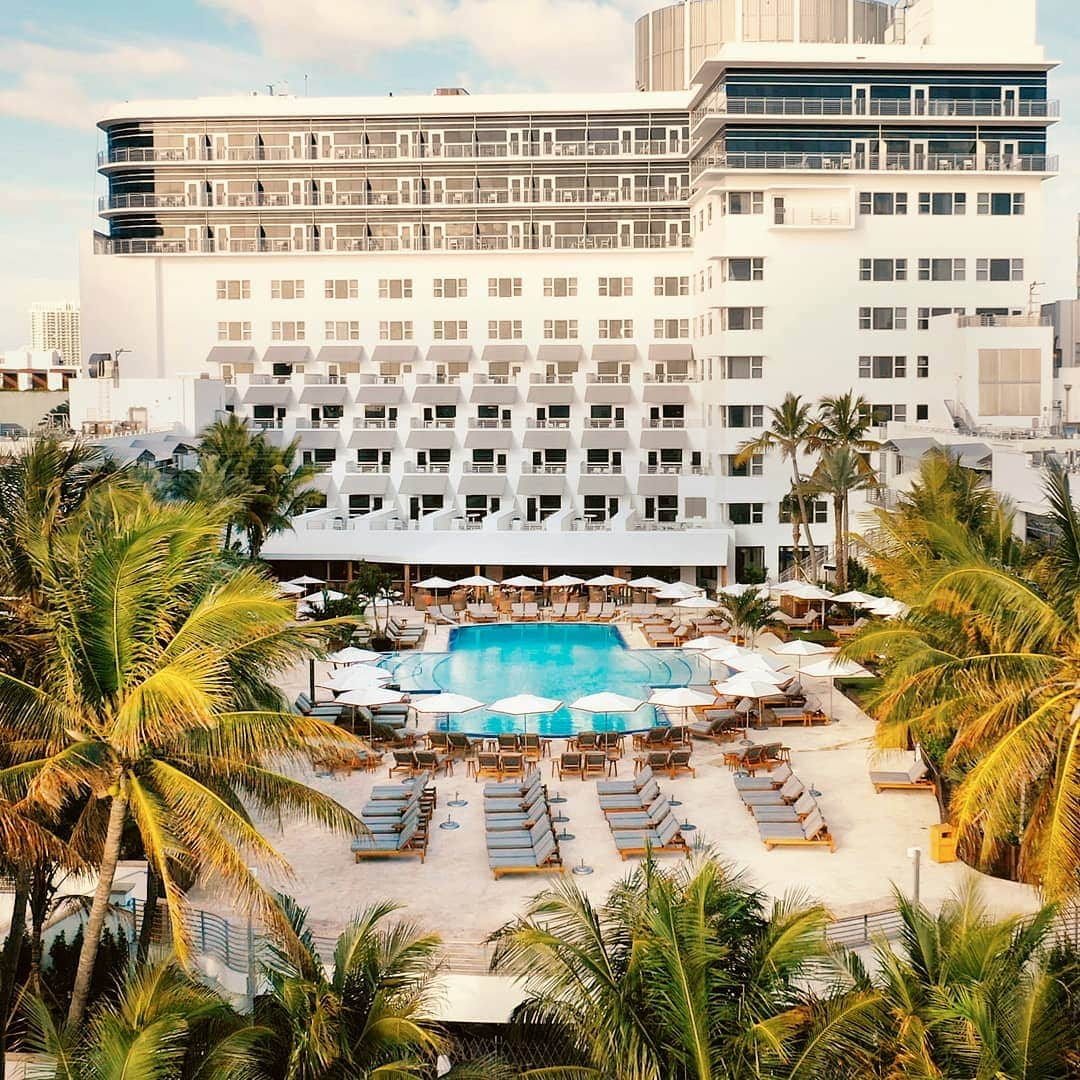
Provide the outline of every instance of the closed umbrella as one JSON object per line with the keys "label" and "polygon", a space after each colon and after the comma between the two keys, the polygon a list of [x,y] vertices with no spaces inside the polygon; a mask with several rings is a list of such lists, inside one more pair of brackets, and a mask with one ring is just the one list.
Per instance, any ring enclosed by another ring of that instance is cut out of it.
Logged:
{"label": "closed umbrella", "polygon": [[716,694],[710,695],[688,687],[672,687],[655,689],[648,699],[648,703],[662,707],[682,710],[684,723],[689,709],[712,705],[716,699]]}
{"label": "closed umbrella", "polygon": [[373,663],[381,659],[383,654],[369,650],[349,646],[327,655],[327,660],[331,663],[339,665],[347,665]]}
{"label": "closed umbrella", "polygon": [[817,678],[824,678],[829,680],[830,690],[829,700],[830,708],[830,720],[832,711],[834,683],[837,678],[869,678],[873,677],[871,672],[855,662],[834,657],[829,659],[818,662],[803,669],[802,674]]}
{"label": "closed umbrella", "polygon": [[580,697],[569,705],[571,709],[585,712],[596,715],[608,716],[612,714],[629,713],[634,712],[641,708],[645,703],[642,699],[637,699],[612,692],[600,692]]}
{"label": "closed umbrella", "polygon": [[544,715],[552,713],[561,708],[563,704],[561,700],[542,697],[526,693],[511,696],[494,702],[488,706],[488,711],[522,718],[525,730],[527,730],[527,718],[531,715]]}

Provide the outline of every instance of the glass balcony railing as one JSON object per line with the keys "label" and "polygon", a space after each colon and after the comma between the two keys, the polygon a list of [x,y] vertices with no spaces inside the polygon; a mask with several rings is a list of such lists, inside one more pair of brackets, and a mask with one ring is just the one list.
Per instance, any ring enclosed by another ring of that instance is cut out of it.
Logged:
{"label": "glass balcony railing", "polygon": [[1060,169],[1057,155],[945,154],[932,153],[916,154],[817,153],[806,154],[758,152],[729,152],[701,156],[691,163],[691,174],[694,179],[707,170],[800,171],[836,170],[847,171],[909,171],[924,172],[955,171],[1056,173]]}

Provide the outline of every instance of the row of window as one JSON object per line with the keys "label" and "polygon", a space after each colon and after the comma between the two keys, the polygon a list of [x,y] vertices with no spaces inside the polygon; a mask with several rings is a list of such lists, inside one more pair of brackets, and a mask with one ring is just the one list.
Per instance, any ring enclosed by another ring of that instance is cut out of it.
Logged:
{"label": "row of window", "polygon": [[[721,426],[734,429],[759,428],[764,426],[766,407],[762,405],[721,405],[720,410]],[[908,406],[904,404],[883,404],[873,403],[866,407],[867,418],[876,424],[892,422],[904,423],[908,418]],[[929,419],[929,404],[915,404],[915,421],[925,421]],[[743,473],[729,473],[729,475],[747,475]]]}
{"label": "row of window", "polygon": [[[378,299],[409,299],[414,297],[414,278],[387,278],[378,280]],[[250,279],[217,279],[215,296],[220,300],[248,300],[253,296]],[[488,277],[486,295],[490,298],[514,298],[523,296],[522,277]],[[653,280],[653,295],[664,297],[689,296],[689,276],[655,276]],[[432,296],[439,299],[463,298],[468,296],[468,279],[461,277],[435,278],[432,285]],[[579,281],[578,277],[544,277],[542,287],[543,296],[553,298],[579,296]],[[630,277],[606,277],[597,278],[597,295],[604,297],[626,297],[634,295],[634,279]],[[359,279],[323,279],[323,294],[326,299],[359,299]],[[305,299],[305,281],[301,279],[275,279],[270,282],[271,299]],[[733,280],[751,280],[736,276]],[[748,263],[752,260],[731,260]]]}
{"label": "row of window", "polygon": [[[858,378],[875,379],[897,379],[907,377],[909,364],[907,356],[860,356],[858,362]],[[929,356],[921,355],[916,357],[915,370],[916,378],[929,378]]]}
{"label": "row of window", "polygon": [[[273,320],[271,324],[271,340],[278,342],[303,342],[307,340],[308,326],[304,320]],[[326,341],[361,341],[360,320],[326,320],[323,325],[323,336]],[[469,339],[468,320],[433,320],[432,338],[437,341],[459,341]],[[543,320],[543,336],[545,340],[575,340],[579,338],[579,319]],[[653,338],[657,340],[685,339],[689,337],[689,319],[654,319],[653,324]],[[410,320],[381,320],[379,324],[379,341],[408,341],[414,339],[414,322]],[[634,335],[634,319],[600,319],[596,335],[601,339],[631,339]],[[217,340],[223,342],[252,341],[252,322],[246,321],[219,321],[217,325]],[[520,340],[524,337],[522,320],[489,320],[487,324],[488,340]]]}
{"label": "row of window", "polygon": [[[859,281],[889,282],[909,280],[909,260],[905,258],[861,258],[859,262]],[[923,257],[916,260],[917,268],[917,280],[922,281],[965,281],[967,272],[967,258],[947,258]],[[1004,258],[977,258],[975,262],[977,281],[1024,281],[1024,260]]]}
{"label": "row of window", "polygon": [[[936,216],[957,216],[967,214],[968,196],[967,192],[922,192],[917,195],[918,214]],[[907,192],[859,192],[859,212],[865,215],[907,215],[909,206],[909,196]],[[976,194],[976,206],[978,215],[1001,216],[1016,216],[1025,214],[1025,193],[999,193],[981,192]]]}
{"label": "row of window", "polygon": [[[727,503],[727,520],[733,525],[764,524],[764,504],[759,502]],[[810,499],[806,503],[807,515],[811,524],[826,524],[829,519],[827,501]],[[790,524],[791,519],[790,508],[786,503],[779,503],[778,522],[782,524]]]}
{"label": "row of window", "polygon": [[[908,330],[908,307],[860,307],[858,313],[858,325],[860,330]],[[916,330],[929,330],[931,319],[938,316],[951,314],[961,316],[967,315],[966,307],[917,307],[916,312]],[[1010,314],[1009,309],[981,309],[977,308],[975,314]],[[1011,314],[1020,314],[1019,309],[1012,309]]]}

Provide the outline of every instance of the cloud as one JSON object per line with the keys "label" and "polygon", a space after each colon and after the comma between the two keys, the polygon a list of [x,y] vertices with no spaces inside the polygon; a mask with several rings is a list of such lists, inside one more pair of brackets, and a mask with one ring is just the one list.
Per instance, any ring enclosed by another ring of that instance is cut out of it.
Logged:
{"label": "cloud", "polygon": [[342,4],[336,0],[315,0],[300,6],[291,0],[201,0],[235,20],[248,23],[268,56],[291,61],[317,60],[357,72],[391,54],[407,50],[462,47],[497,72],[501,88],[588,89],[630,89],[633,82],[633,20],[641,5],[630,0],[364,0],[363,4]]}

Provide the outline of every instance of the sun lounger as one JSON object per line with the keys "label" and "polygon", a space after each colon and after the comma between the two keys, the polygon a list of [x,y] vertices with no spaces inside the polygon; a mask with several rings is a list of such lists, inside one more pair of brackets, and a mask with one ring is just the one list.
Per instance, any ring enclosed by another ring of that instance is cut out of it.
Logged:
{"label": "sun lounger", "polygon": [[658,785],[655,780],[651,780],[638,792],[626,795],[606,795],[600,796],[600,805],[605,814],[632,812],[642,812],[660,797],[661,793]]}
{"label": "sun lounger", "polygon": [[484,797],[498,797],[503,795],[524,794],[542,781],[540,769],[534,765],[522,779],[511,780],[489,783],[484,786]]}
{"label": "sun lounger", "polygon": [[365,826],[370,832],[379,833],[400,832],[405,830],[415,821],[419,821],[421,815],[419,803],[411,805],[406,811],[399,816],[395,815],[371,814],[366,813],[362,814],[362,820]]}
{"label": "sun lounger", "polygon": [[414,794],[425,789],[432,779],[432,774],[428,772],[421,772],[409,783],[381,785],[375,785],[369,795],[369,799],[378,800],[407,801]]}
{"label": "sun lounger", "polygon": [[633,856],[643,856],[650,852],[657,854],[678,852],[689,855],[689,848],[679,829],[677,819],[670,813],[654,828],[640,832],[634,831],[612,833],[620,856],[624,860]]}
{"label": "sun lounger", "polygon": [[792,804],[800,797],[805,789],[803,783],[796,776],[791,776],[780,789],[751,792],[739,792],[742,800],[749,810],[757,806]]}
{"label": "sun lounger", "polygon": [[550,608],[550,618],[555,621],[559,621],[566,618],[566,603],[553,603]]}
{"label": "sun lounger", "polygon": [[696,779],[696,770],[691,764],[692,749],[684,747],[680,747],[670,751],[667,766],[670,777],[674,779],[681,773],[688,773]]}
{"label": "sun lounger", "polygon": [[448,617],[441,608],[430,606],[427,610],[427,617],[434,623],[438,625],[458,625],[459,620],[455,617]]}
{"label": "sun lounger", "polygon": [[671,742],[671,728],[667,726],[656,726],[644,732],[633,734],[633,748],[645,750],[665,746]]}
{"label": "sun lounger", "polygon": [[758,791],[777,789],[783,785],[793,774],[789,764],[782,763],[765,776],[735,775],[734,782],[737,790],[741,792]]}
{"label": "sun lounger", "polygon": [[580,604],[575,601],[571,601],[566,604],[563,618],[567,621],[577,621],[581,616]]}
{"label": "sun lounger", "polygon": [[913,762],[909,769],[905,772],[879,771],[870,771],[870,779],[877,794],[887,789],[904,790],[935,790],[935,783],[929,775],[928,765],[924,761],[918,760]]}
{"label": "sun lounger", "polygon": [[600,619],[603,605],[597,602],[590,602],[583,616],[591,621]]}
{"label": "sun lounger", "polygon": [[414,755],[415,761],[414,768],[415,772],[429,771],[435,773],[440,771],[448,772],[451,759],[449,755],[432,750],[415,750]]}
{"label": "sun lounger", "polygon": [[540,841],[548,834],[552,832],[551,821],[545,816],[534,824],[531,828],[522,830],[490,832],[486,834],[486,844],[489,851],[501,849],[521,849],[536,848]]}
{"label": "sun lounger", "polygon": [[400,833],[370,834],[356,838],[352,843],[351,848],[356,862],[369,858],[384,857],[419,856],[424,863],[426,855],[427,837],[426,830],[422,830],[420,825],[418,821]]}
{"label": "sun lounger", "polygon": [[511,616],[514,621],[522,621],[524,618],[524,604],[520,602],[515,602],[511,604]]}
{"label": "sun lounger", "polygon": [[672,811],[669,800],[666,796],[662,796],[646,810],[640,813],[630,813],[610,815],[607,819],[609,826],[613,831],[634,830],[642,831],[654,828]]}
{"label": "sun lounger", "polygon": [[535,766],[545,754],[549,741],[543,740],[537,733],[524,733],[521,737],[520,748],[526,758],[526,762]]}
{"label": "sun lounger", "polygon": [[515,752],[519,750],[519,738],[517,734],[511,733],[499,733],[497,736],[497,747],[500,752]]}
{"label": "sun lounger", "polygon": [[861,617],[853,623],[846,625],[829,625],[828,628],[836,637],[843,639],[854,637],[862,629],[870,623],[865,617]]}
{"label": "sun lounger", "polygon": [[520,813],[507,813],[493,812],[485,815],[485,832],[490,833],[497,833],[509,831],[519,831],[529,829],[538,821],[546,818],[550,820],[550,809],[546,798],[541,798],[533,805],[529,811]]}
{"label": "sun lounger", "polygon": [[459,760],[472,756],[483,743],[483,739],[471,739],[463,733],[453,732],[447,732],[447,748],[451,755]]}
{"label": "sun lounger", "polygon": [[498,621],[498,614],[489,602],[482,604],[471,604],[467,605],[467,613],[470,621],[477,622],[493,622]]}
{"label": "sun lounger", "polygon": [[409,775],[416,775],[417,771],[415,753],[411,750],[395,750],[393,753],[393,763],[389,768],[388,774],[391,778],[397,773],[403,772]]}
{"label": "sun lounger", "polygon": [[807,817],[817,806],[815,798],[805,791],[793,804],[757,806],[750,808],[756,820],[760,822],[798,822]]}
{"label": "sun lounger", "polygon": [[759,825],[759,833],[768,851],[777,846],[827,846],[831,852],[835,852],[835,843],[819,810],[815,809],[805,820],[799,823],[780,823],[764,822]]}
{"label": "sun lounger", "polygon": [[476,782],[488,778],[501,779],[500,756],[497,752],[485,752],[481,751],[476,754]]}
{"label": "sun lounger", "polygon": [[734,710],[704,710],[706,719],[688,725],[688,731],[695,738],[717,742],[728,741],[737,734],[740,724],[740,718]]}
{"label": "sun lounger", "polygon": [[516,791],[511,786],[503,787],[492,785],[485,785],[485,803],[494,805],[503,804],[513,805],[522,802],[531,802],[539,795],[543,794],[544,790],[542,782],[537,775],[528,785],[519,785]]}
{"label": "sun lounger", "polygon": [[646,765],[631,779],[622,780],[618,779],[601,781],[597,783],[596,788],[599,795],[635,794],[641,791],[653,777],[653,771],[650,766]]}
{"label": "sun lounger", "polygon": [[594,750],[598,748],[598,736],[596,732],[588,731],[579,732],[574,738],[574,745],[577,750],[582,752]]}
{"label": "sun lounger", "polygon": [[565,872],[554,835],[549,832],[535,848],[498,850],[489,852],[489,865],[496,880],[507,874],[545,872]]}
{"label": "sun lounger", "polygon": [[524,604],[523,619],[526,621],[537,621],[541,618],[537,602],[527,602]]}

